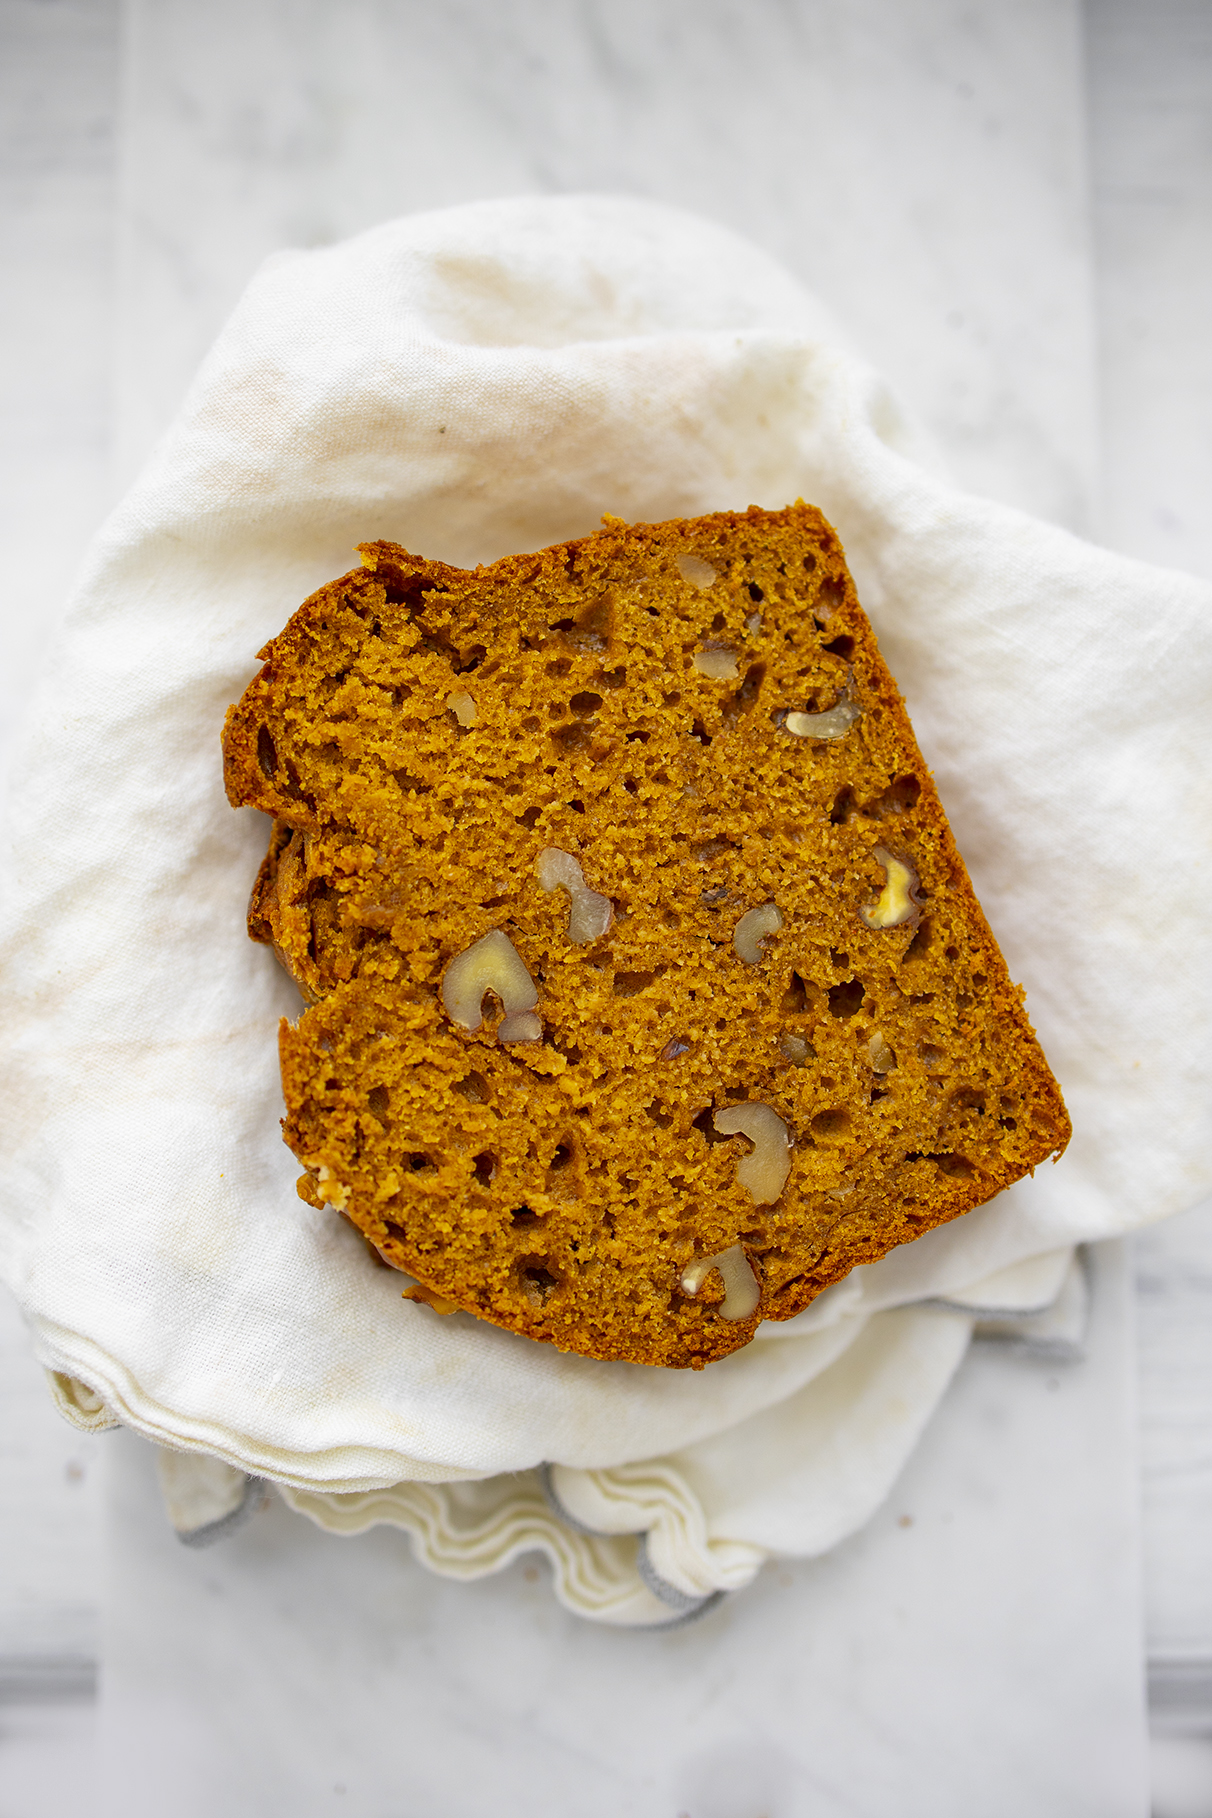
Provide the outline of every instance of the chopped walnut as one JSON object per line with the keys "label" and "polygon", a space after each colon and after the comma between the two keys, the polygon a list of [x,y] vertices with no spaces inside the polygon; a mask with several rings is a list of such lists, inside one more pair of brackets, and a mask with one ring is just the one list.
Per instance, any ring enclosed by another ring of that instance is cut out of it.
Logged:
{"label": "chopped walnut", "polygon": [[916,872],[908,862],[895,856],[881,846],[876,846],[872,854],[885,871],[885,884],[875,903],[861,907],[858,914],[869,929],[881,931],[916,921],[922,912],[916,893],[919,881]]}
{"label": "chopped walnut", "polygon": [[536,873],[541,889],[549,892],[561,887],[566,889],[570,895],[585,888],[583,872],[579,862],[574,856],[561,849],[548,847],[541,852],[536,862]]}
{"label": "chopped walnut", "polygon": [[706,647],[695,652],[692,658],[693,666],[697,672],[712,680],[734,680],[738,678],[739,672],[735,655],[731,651],[721,647]]}
{"label": "chopped walnut", "polygon": [[722,1135],[744,1134],[753,1142],[753,1150],[737,1162],[737,1180],[750,1194],[755,1204],[770,1204],[777,1201],[786,1183],[790,1170],[790,1141],[786,1124],[771,1107],[757,1101],[746,1101],[714,1113],[714,1127]]}
{"label": "chopped walnut", "polygon": [[717,572],[709,563],[689,553],[683,552],[676,557],[676,566],[682,578],[701,590],[709,589],[718,578]]}
{"label": "chopped walnut", "polygon": [[785,729],[797,737],[806,737],[823,740],[833,740],[843,737],[862,716],[862,708],[853,699],[847,684],[832,708],[820,713],[788,712],[784,720]]}
{"label": "chopped walnut", "polygon": [[680,1276],[679,1287],[691,1299],[699,1295],[713,1269],[719,1271],[725,1287],[725,1297],[718,1310],[725,1320],[735,1321],[747,1318],[758,1308],[761,1290],[753,1269],[740,1245],[736,1244],[719,1254],[698,1259],[687,1266]]}
{"label": "chopped walnut", "polygon": [[414,1284],[403,1291],[402,1298],[409,1301],[427,1305],[435,1312],[443,1316],[451,1314],[459,1310],[456,1303],[419,1283]]}
{"label": "chopped walnut", "polygon": [[877,1031],[871,1035],[868,1044],[868,1053],[873,1071],[878,1074],[885,1074],[895,1069],[897,1065],[895,1053],[888,1044],[883,1034]]}
{"label": "chopped walnut", "polygon": [[464,691],[449,695],[446,706],[453,712],[460,726],[467,728],[475,725],[477,720],[477,706],[472,696]]}
{"label": "chopped walnut", "polygon": [[317,1182],[316,1193],[319,1200],[332,1205],[337,1211],[344,1211],[348,1204],[349,1196],[349,1189],[337,1179],[332,1170],[326,1165],[320,1164],[315,1170]]}
{"label": "chopped walnut", "polygon": [[607,932],[613,920],[613,908],[609,898],[588,888],[585,883],[581,865],[572,855],[558,848],[548,847],[540,854],[536,863],[536,874],[541,888],[548,893],[561,887],[568,892],[571,905],[568,926],[568,939],[574,944],[589,944]]}
{"label": "chopped walnut", "polygon": [[734,950],[745,963],[751,965],[758,965],[765,956],[764,942],[783,927],[782,913],[772,901],[747,911],[737,923],[733,935]]}
{"label": "chopped walnut", "polygon": [[[412,1282],[411,1287],[404,1287],[401,1300],[412,1300],[423,1307],[432,1307],[433,1313],[458,1313],[458,1305],[446,1298],[432,1287],[425,1287],[422,1282]],[[383,1257],[383,1262],[387,1262],[387,1258]]]}
{"label": "chopped walnut", "polygon": [[483,996],[490,991],[499,998],[506,1014],[497,1031],[498,1040],[506,1043],[542,1040],[542,1023],[532,1012],[539,994],[520,955],[503,931],[494,929],[450,961],[443,978],[440,995],[451,1020],[473,1032],[481,1026]]}

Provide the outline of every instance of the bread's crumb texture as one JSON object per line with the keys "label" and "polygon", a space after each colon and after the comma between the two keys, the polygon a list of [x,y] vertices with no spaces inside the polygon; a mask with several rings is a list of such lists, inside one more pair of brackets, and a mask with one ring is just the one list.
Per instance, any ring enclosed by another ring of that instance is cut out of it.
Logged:
{"label": "bread's crumb texture", "polygon": [[969,883],[898,694],[859,606],[836,535],[813,507],[606,528],[583,540],[462,572],[382,542],[363,546],[364,566],[321,590],[296,612],[226,724],[228,796],[277,817],[249,910],[252,938],[272,944],[310,1006],[280,1033],[286,1140],[304,1166],[301,1196],[347,1215],[386,1261],[417,1278],[417,1297],[592,1357],[696,1368],[748,1342],[759,1319],[788,1319],[850,1270],[983,1202],[1065,1145],[1070,1129],[1062,1101]]}

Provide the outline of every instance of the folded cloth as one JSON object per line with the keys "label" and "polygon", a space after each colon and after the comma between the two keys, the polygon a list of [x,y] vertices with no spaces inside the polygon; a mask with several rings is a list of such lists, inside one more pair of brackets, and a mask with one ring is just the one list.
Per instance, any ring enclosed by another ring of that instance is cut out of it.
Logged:
{"label": "folded cloth", "polygon": [[[865,1522],[886,1496],[973,1332],[1005,1339],[1053,1359],[1079,1355],[1086,1300],[1084,1271],[1069,1250],[1015,1266],[966,1289],[966,1302],[940,1300],[853,1321],[842,1355],[805,1389],[747,1422],[666,1457],[594,1472],[556,1466],[453,1485],[403,1483],[374,1492],[328,1493],[281,1487],[286,1503],[328,1532],[348,1538],[385,1525],[409,1534],[415,1556],[436,1574],[466,1581],[499,1572],[524,1553],[541,1552],[551,1564],[554,1594],[574,1614],[608,1625],[667,1629],[706,1613],[724,1594],[747,1586],[768,1558],[819,1555]],[[230,1534],[261,1506],[264,1484],[218,1460],[161,1448],[158,1461],[167,1514],[185,1545],[207,1545]]]}
{"label": "folded cloth", "polygon": [[[384,1525],[408,1534],[416,1558],[438,1575],[466,1581],[498,1573],[526,1552],[546,1555],[557,1599],[580,1617],[611,1626],[669,1628],[703,1615],[725,1594],[745,1587],[768,1558],[818,1555],[864,1523],[886,1496],[975,1329],[1054,1359],[1079,1357],[1086,1310],[1085,1272],[1069,1249],[1021,1263],[970,1286],[958,1297],[847,1321],[837,1362],[799,1393],[708,1441],[661,1458],[594,1472],[556,1466],[456,1484],[401,1483],[381,1490],[335,1494],[279,1486],[288,1505],[331,1534],[350,1537]],[[214,1457],[160,1447],[158,1469],[167,1515],[184,1545],[208,1546],[236,1532],[264,1504],[265,1483]],[[51,1392],[66,1418],[93,1431],[115,1423],[93,1392],[63,1375],[50,1375]]]}
{"label": "folded cloth", "polygon": [[161,1489],[168,1515],[182,1543],[195,1548],[210,1545],[238,1530],[263,1504],[267,1495],[263,1481],[219,1460],[194,1453],[183,1453],[160,1447],[157,1460]]}
{"label": "folded cloth", "polygon": [[[432,1506],[499,1494],[471,1481],[547,1466],[557,1503],[592,1528],[606,1503],[646,1533],[650,1570],[686,1599],[702,1596],[711,1548],[767,1549],[831,1542],[861,1519],[943,1392],[992,1276],[1003,1315],[1056,1300],[1073,1243],[1122,1232],[1195,1201],[1212,1186],[1205,1050],[1212,1009],[1212,956],[1203,929],[1212,589],[1129,561],[947,484],[890,393],[790,278],[756,249],[710,224],[643,202],[566,197],[482,204],[393,222],[333,248],[272,258],[251,284],[149,466],[98,538],[30,718],[9,812],[16,859],[5,922],[4,1119],[7,1191],[0,1221],[0,1268],[27,1311],[43,1363],[149,1437],[295,1488],[300,1505],[416,1485],[447,1486]],[[801,1315],[700,1374],[595,1362],[408,1301],[344,1222],[294,1197],[295,1163],[279,1141],[276,1024],[299,1000],[268,952],[245,939],[244,903],[268,831],[261,817],[227,808],[217,758],[222,715],[255,670],[255,652],[310,590],[349,566],[354,542],[384,536],[461,566],[593,530],[601,512],[648,520],[800,497],[819,504],[836,525],[984,903],[1067,1097],[1076,1133],[1063,1162],[840,1283]],[[694,1558],[671,1545],[685,1486],[700,1509],[726,1509]],[[812,1487],[763,1465],[764,1446],[815,1473]],[[880,1414],[880,1383],[900,1380],[896,1431]]]}

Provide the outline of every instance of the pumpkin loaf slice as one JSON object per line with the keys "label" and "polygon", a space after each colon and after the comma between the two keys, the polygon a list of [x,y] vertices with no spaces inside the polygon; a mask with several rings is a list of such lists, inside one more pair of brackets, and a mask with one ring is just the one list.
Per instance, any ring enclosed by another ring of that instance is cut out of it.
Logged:
{"label": "pumpkin loaf slice", "polygon": [[381,541],[362,547],[363,566],[314,594],[261,654],[264,666],[227,718],[225,756],[229,799],[276,817],[249,911],[251,937],[272,944],[309,1004],[280,1034],[286,1140],[304,1167],[301,1196],[347,1215],[384,1260],[415,1278],[409,1294],[591,1357],[696,1368],[747,1343],[760,1319],[788,1319],[852,1269],[977,1206],[1065,1147],[1070,1128],[1063,1103],[973,892],[899,696],[856,597],[837,537],[817,510],[801,504],[646,526],[609,519],[594,536],[463,572]]}

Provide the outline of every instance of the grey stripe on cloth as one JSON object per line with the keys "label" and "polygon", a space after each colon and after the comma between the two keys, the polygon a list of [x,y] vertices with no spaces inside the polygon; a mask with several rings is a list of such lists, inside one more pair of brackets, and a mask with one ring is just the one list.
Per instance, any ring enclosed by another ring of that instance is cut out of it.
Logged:
{"label": "grey stripe on cloth", "polygon": [[[666,1623],[625,1625],[663,1633],[693,1622],[723,1601],[727,1593],[719,1590],[698,1598],[682,1591],[661,1577],[652,1565],[648,1552],[646,1533],[640,1533],[634,1537],[638,1540],[637,1573],[647,1589],[676,1613]],[[545,1463],[538,1467],[537,1474],[547,1505],[559,1519],[575,1531],[592,1537],[613,1538],[603,1531],[594,1529],[573,1515],[561,1501],[554,1487],[550,1464]]]}
{"label": "grey stripe on cloth", "polygon": [[944,1296],[928,1298],[913,1304],[921,1307],[974,1318],[974,1339],[998,1343],[1047,1361],[1076,1363],[1084,1358],[1090,1299],[1090,1265],[1085,1245],[1075,1250],[1079,1273],[1076,1283],[1067,1275],[1056,1300],[1043,1307],[991,1309]]}
{"label": "grey stripe on cloth", "polygon": [[659,1575],[652,1564],[648,1549],[647,1534],[640,1534],[636,1561],[638,1574],[651,1593],[677,1613],[672,1622],[655,1626],[665,1629],[695,1620],[721,1601],[726,1594],[720,1590],[698,1597],[682,1591]]}
{"label": "grey stripe on cloth", "polygon": [[1153,1656],[1148,1660],[1148,1699],[1151,1725],[1157,1732],[1172,1735],[1212,1736],[1212,1653]]}
{"label": "grey stripe on cloth", "polygon": [[268,1495],[268,1483],[264,1478],[248,1475],[243,1496],[237,1506],[218,1519],[191,1530],[176,1530],[178,1539],[183,1545],[193,1548],[202,1548],[227,1538],[241,1527],[263,1507]]}
{"label": "grey stripe on cloth", "polygon": [[672,1616],[669,1621],[640,1625],[628,1625],[639,1631],[664,1634],[672,1630],[680,1629],[695,1623],[726,1599],[729,1594],[722,1590],[717,1590],[706,1597],[683,1614]]}
{"label": "grey stripe on cloth", "polygon": [[976,1341],[997,1344],[1043,1363],[1076,1364],[1084,1361],[1086,1354],[1084,1343],[1067,1338],[1048,1336],[1033,1336],[1029,1334],[1003,1330],[997,1327],[986,1329],[978,1327],[973,1336]]}
{"label": "grey stripe on cloth", "polygon": [[554,1487],[551,1464],[545,1462],[538,1467],[537,1474],[544,1498],[552,1512],[563,1522],[576,1532],[595,1537],[606,1537],[602,1531],[593,1529],[573,1515],[562,1503]]}
{"label": "grey stripe on cloth", "polygon": [[1022,1312],[1011,1310],[993,1312],[938,1298],[912,1303],[916,1307],[974,1319],[973,1340],[997,1344],[1044,1359],[1060,1362],[1080,1362],[1085,1356],[1084,1332],[1079,1336],[1031,1329],[1035,1319],[1042,1323],[1052,1308]]}

